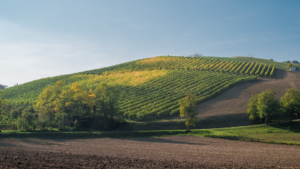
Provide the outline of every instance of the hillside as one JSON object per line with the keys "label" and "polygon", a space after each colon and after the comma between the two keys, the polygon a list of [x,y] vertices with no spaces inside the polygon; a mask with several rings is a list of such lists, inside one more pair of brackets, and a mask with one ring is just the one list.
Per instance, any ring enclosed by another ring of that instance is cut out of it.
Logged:
{"label": "hillside", "polygon": [[206,120],[197,126],[202,127],[208,128],[213,127],[225,127],[247,125],[254,124],[248,120],[247,109],[247,105],[250,99],[253,95],[264,91],[267,89],[273,89],[276,93],[276,99],[280,99],[285,93],[288,89],[292,88],[296,89],[300,89],[300,73],[296,72],[287,72],[283,70],[278,70],[277,77],[273,79],[266,79],[262,78],[257,81],[241,83],[223,92],[219,96],[206,101],[199,104],[197,106],[199,113],[198,117]]}
{"label": "hillside", "polygon": [[10,104],[33,104],[37,101],[37,97],[48,85],[52,85],[59,80],[63,81],[65,85],[69,86],[76,82],[80,83],[83,86],[84,90],[95,89],[99,83],[104,82],[116,85],[121,93],[120,106],[121,110],[126,118],[141,120],[173,115],[179,112],[178,107],[178,101],[182,98],[191,93],[196,95],[199,103],[220,93],[230,87],[242,82],[255,80],[258,76],[269,77],[274,76],[276,65],[268,64],[257,62],[239,61],[234,58],[225,59],[207,58],[205,57],[199,58],[168,56],[161,56],[159,57],[149,58],[125,63],[105,68],[81,72],[73,74],[41,79],[3,90],[3,97],[8,100]]}

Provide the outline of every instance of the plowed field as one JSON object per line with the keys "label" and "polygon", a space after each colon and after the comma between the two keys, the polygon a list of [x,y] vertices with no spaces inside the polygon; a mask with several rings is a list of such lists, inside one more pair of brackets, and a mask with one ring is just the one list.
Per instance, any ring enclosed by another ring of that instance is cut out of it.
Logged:
{"label": "plowed field", "polygon": [[253,95],[259,93],[268,89],[272,89],[276,91],[276,98],[279,99],[284,95],[287,90],[291,88],[300,89],[300,72],[287,72],[284,70],[277,70],[277,79],[261,79],[257,81],[252,82],[248,82],[237,85],[227,90],[221,94],[216,97],[204,102],[197,105],[199,112],[198,117],[202,118],[196,128],[204,128],[225,127],[236,126],[249,125],[254,123],[249,121],[246,113],[247,111],[247,106],[248,102]]}
{"label": "plowed field", "polygon": [[244,142],[212,138],[186,136],[176,136],[172,137],[146,138],[110,139],[86,139],[66,140],[52,139],[54,140],[38,139],[0,139],[0,159],[1,167],[34,168],[48,167],[57,168],[92,168],[94,167],[99,168],[103,167],[108,168],[275,168],[300,167],[300,146],[294,146],[281,145],[258,143]]}

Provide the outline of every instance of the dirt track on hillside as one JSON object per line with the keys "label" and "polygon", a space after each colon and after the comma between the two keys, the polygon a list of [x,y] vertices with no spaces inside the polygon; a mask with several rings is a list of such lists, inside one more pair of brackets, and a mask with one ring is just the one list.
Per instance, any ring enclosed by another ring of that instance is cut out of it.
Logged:
{"label": "dirt track on hillside", "polygon": [[55,139],[51,140],[47,139],[0,139],[0,159],[1,167],[16,167],[20,168],[29,167],[37,168],[44,167],[82,168],[84,167],[91,168],[95,167],[98,168],[105,166],[108,168],[165,168],[163,167],[172,168],[222,168],[261,168],[300,167],[300,146],[294,146],[257,143],[236,141],[212,138],[185,136],[176,136],[172,137],[152,138],[102,139],[86,139],[64,140]]}
{"label": "dirt track on hillside", "polygon": [[276,91],[276,98],[279,99],[284,95],[287,90],[291,88],[300,89],[300,73],[296,72],[287,72],[283,70],[277,70],[277,79],[261,79],[257,81],[252,82],[248,82],[237,85],[227,90],[214,98],[199,104],[197,107],[199,113],[198,117],[203,119],[199,123],[197,128],[202,128],[225,127],[247,125],[253,124],[253,122],[249,121],[246,113],[247,111],[247,106],[248,102],[253,95],[259,93],[268,89],[272,89]]}

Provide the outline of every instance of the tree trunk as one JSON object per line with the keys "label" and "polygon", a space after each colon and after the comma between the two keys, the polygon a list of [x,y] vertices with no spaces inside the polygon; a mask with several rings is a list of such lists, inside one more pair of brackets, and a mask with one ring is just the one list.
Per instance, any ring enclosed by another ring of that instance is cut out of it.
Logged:
{"label": "tree trunk", "polygon": [[187,127],[187,131],[190,131],[189,126],[188,124]]}
{"label": "tree trunk", "polygon": [[267,117],[265,117],[265,124],[267,124]]}

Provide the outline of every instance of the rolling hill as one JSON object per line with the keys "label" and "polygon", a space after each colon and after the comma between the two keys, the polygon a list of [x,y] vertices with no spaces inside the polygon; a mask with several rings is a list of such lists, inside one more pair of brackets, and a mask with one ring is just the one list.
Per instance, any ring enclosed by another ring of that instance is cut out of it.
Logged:
{"label": "rolling hill", "polygon": [[76,82],[81,84],[85,90],[94,89],[102,82],[111,83],[118,87],[120,92],[120,100],[119,105],[124,116],[129,119],[137,120],[154,119],[164,117],[169,117],[178,113],[179,100],[189,94],[196,94],[198,103],[202,102],[219,94],[225,90],[242,82],[257,80],[259,76],[262,77],[272,77],[276,76],[276,69],[282,68],[282,64],[271,61],[262,61],[258,59],[236,58],[224,58],[204,57],[194,58],[190,57],[168,56],[159,56],[125,63],[109,67],[81,72],[72,74],[41,79],[30,82],[3,90],[3,97],[8,100],[10,104],[35,104],[37,97],[48,85],[52,85],[59,80],[63,81],[65,86],[69,86]]}

